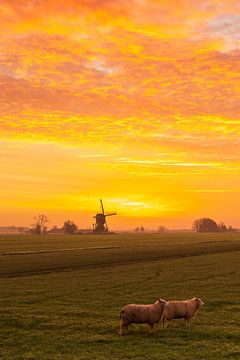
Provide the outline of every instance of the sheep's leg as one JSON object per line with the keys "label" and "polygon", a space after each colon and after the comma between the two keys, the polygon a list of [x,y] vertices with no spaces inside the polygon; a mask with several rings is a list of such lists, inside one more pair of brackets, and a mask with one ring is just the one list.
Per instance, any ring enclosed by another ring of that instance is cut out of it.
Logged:
{"label": "sheep's leg", "polygon": [[166,321],[163,317],[162,321],[162,325],[164,329],[166,326]]}
{"label": "sheep's leg", "polygon": [[190,324],[190,319],[186,318],[185,319],[185,326],[189,326]]}
{"label": "sheep's leg", "polygon": [[150,329],[149,330],[149,334],[154,335],[154,324],[149,324]]}
{"label": "sheep's leg", "polygon": [[119,335],[124,336],[125,335],[125,331],[127,328],[124,324],[122,318],[120,321],[120,326]]}

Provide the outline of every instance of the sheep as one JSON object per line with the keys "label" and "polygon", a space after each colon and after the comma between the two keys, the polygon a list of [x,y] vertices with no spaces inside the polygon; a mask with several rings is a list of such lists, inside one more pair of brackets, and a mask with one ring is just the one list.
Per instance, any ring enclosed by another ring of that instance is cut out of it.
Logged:
{"label": "sheep", "polygon": [[168,320],[183,318],[185,319],[185,325],[186,325],[190,324],[190,320],[195,317],[196,314],[199,308],[204,305],[204,302],[199,298],[194,297],[194,298],[188,300],[180,301],[167,301],[167,303],[164,309],[162,317],[162,324],[164,328],[165,326],[165,322]]}
{"label": "sheep", "polygon": [[128,330],[128,326],[133,323],[138,324],[142,324],[146,323],[150,326],[149,333],[154,335],[154,325],[161,320],[164,308],[167,302],[163,299],[159,299],[153,304],[149,304],[145,305],[141,304],[129,304],[125,306],[121,309],[120,316],[120,328],[119,335],[125,335],[125,330]]}

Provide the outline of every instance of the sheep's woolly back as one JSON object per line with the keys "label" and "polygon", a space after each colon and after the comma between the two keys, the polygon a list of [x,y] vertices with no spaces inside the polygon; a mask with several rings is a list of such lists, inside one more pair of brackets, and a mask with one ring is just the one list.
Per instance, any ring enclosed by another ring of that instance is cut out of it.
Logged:
{"label": "sheep's woolly back", "polygon": [[181,318],[189,319],[195,316],[196,313],[199,308],[203,303],[201,299],[197,298],[192,298],[192,299],[181,301],[173,300],[175,301],[167,301],[163,314],[163,319],[166,320],[170,320],[174,319]]}
{"label": "sheep's woolly back", "polygon": [[161,319],[166,302],[165,300],[160,299],[153,304],[142,305],[144,304],[129,304],[122,308],[120,315],[120,319],[125,323],[127,324],[134,323],[146,323],[153,324],[159,322]]}

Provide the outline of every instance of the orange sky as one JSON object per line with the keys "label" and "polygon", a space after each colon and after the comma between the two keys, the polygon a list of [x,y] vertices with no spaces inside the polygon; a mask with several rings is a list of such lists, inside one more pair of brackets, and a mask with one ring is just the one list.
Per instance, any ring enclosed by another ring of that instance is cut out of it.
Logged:
{"label": "orange sky", "polygon": [[207,1],[183,0],[168,1],[164,0],[44,0],[0,0],[0,166],[0,225],[30,225],[35,214],[44,213],[50,218],[50,225],[61,225],[65,219],[72,219],[80,226],[92,226],[92,217],[99,208],[99,199],[103,198],[107,211],[117,211],[118,215],[108,220],[111,229],[130,229],[138,225],[154,228],[161,224],[171,228],[189,228],[196,217],[208,216],[235,226],[240,226],[239,212],[240,194],[240,29],[240,0]]}

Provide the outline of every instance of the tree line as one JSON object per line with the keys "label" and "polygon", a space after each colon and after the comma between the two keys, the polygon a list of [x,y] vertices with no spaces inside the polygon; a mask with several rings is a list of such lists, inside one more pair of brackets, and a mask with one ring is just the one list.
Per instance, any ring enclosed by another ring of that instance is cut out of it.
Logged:
{"label": "tree line", "polygon": [[[233,232],[235,229],[231,225],[227,226],[222,222],[218,223],[210,218],[205,217],[197,219],[193,222],[192,228],[194,231],[203,233],[210,232]],[[33,218],[35,219],[30,230],[31,234],[41,235],[47,233],[47,224],[49,221],[46,215],[41,214]],[[79,230],[77,226],[74,222],[70,220],[66,220],[60,230],[64,233],[71,234],[77,233]],[[135,228],[135,232],[144,232],[145,230],[144,226],[140,226]],[[164,232],[168,230],[164,226],[160,225],[157,232]]]}
{"label": "tree line", "polygon": [[196,220],[195,220],[192,227],[193,229],[194,230],[198,232],[230,232],[234,231],[234,230],[230,224],[230,226],[226,226],[223,222],[220,222],[218,225],[213,219],[209,218],[201,218]]}
{"label": "tree line", "polygon": [[[42,214],[38,215],[39,216],[34,217],[34,223],[30,226],[32,226],[30,230],[31,233],[37,235],[41,235],[46,234],[47,230],[47,224],[49,221],[46,215]],[[72,221],[68,220],[67,219],[64,223],[63,227],[61,229],[64,233],[73,234],[78,232],[78,228],[76,224]]]}

